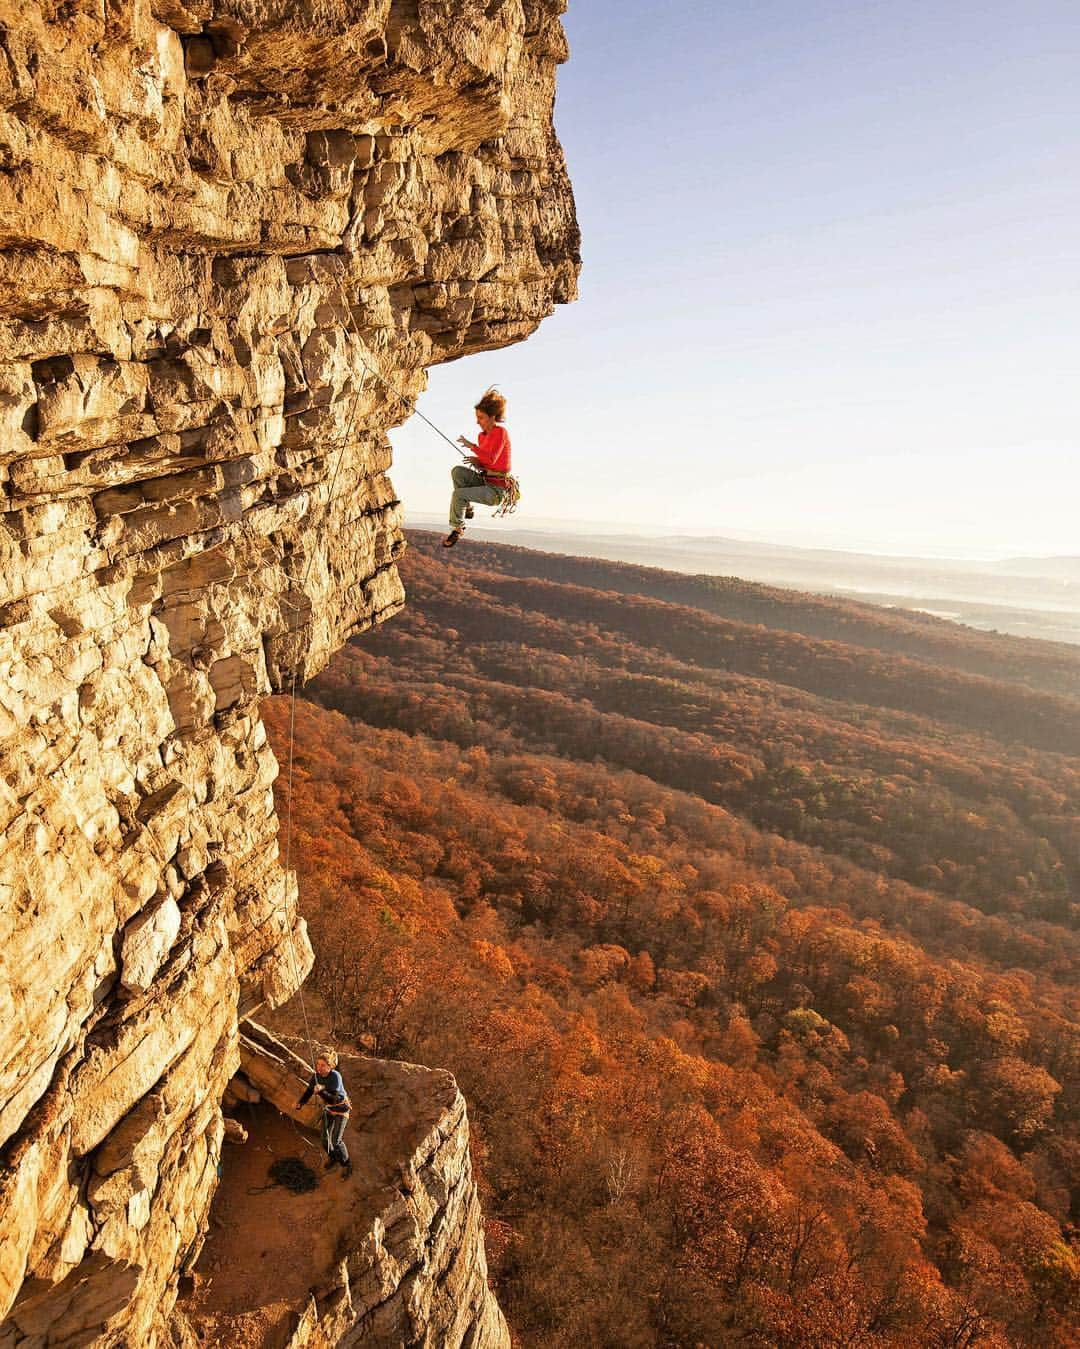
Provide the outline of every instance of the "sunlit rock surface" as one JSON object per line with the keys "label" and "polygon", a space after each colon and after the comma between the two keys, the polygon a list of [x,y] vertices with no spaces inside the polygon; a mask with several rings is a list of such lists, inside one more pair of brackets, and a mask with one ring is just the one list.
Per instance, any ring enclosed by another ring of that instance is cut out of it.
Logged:
{"label": "sunlit rock surface", "polygon": [[566,55],[558,0],[412,0],[75,0],[67,4],[0,0],[0,916],[0,1347],[67,1343],[152,1344],[202,1243],[222,1143],[221,1094],[238,1065],[237,1013],[288,998],[312,961],[292,882],[281,868],[271,787],[277,768],[259,719],[258,699],[318,670],[342,641],[399,609],[400,508],[388,477],[387,429],[408,414],[380,377],[410,397],[422,389],[426,365],[521,339],[575,290],[578,242],[570,189],[551,121],[555,67]]}
{"label": "sunlit rock surface", "polygon": [[[282,1116],[317,1129],[322,1115],[314,1104],[296,1109],[306,1067],[289,1048],[256,1023],[241,1023],[241,1071],[227,1094],[247,1122],[248,1142],[224,1150],[222,1182],[215,1199],[211,1232],[189,1292],[179,1301],[173,1328],[206,1345],[288,1344],[290,1349],[333,1345],[385,1349],[406,1344],[421,1349],[510,1349],[510,1332],[488,1285],[481,1210],[471,1170],[465,1103],[449,1072],[345,1054],[340,1064],[354,1107],[345,1137],[353,1164],[351,1175],[323,1171],[316,1151]],[[266,1185],[269,1165],[288,1155],[315,1167],[318,1186],[299,1196]],[[292,1046],[305,1053],[303,1040]]]}

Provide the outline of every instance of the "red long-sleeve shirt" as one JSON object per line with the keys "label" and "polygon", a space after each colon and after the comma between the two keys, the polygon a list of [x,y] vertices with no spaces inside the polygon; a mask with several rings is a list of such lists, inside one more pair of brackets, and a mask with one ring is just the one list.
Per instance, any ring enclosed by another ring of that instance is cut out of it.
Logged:
{"label": "red long-sleeve shirt", "polygon": [[511,471],[511,447],[510,438],[506,428],[496,424],[491,430],[479,433],[475,455],[485,473],[485,479],[496,486],[502,486],[504,478]]}

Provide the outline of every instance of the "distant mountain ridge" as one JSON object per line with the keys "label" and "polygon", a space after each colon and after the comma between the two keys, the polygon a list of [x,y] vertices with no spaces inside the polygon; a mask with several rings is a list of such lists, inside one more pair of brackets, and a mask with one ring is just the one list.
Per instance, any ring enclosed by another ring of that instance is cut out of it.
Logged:
{"label": "distant mountain ridge", "polygon": [[[498,570],[526,577],[593,585],[602,590],[643,595],[666,602],[688,605],[734,621],[767,624],[807,636],[848,643],[922,660],[948,664],[971,674],[1013,682],[1052,693],[1080,698],[1080,652],[1072,645],[1001,634],[985,634],[929,614],[883,607],[860,599],[806,593],[730,576],[691,575],[634,563],[533,551],[513,544],[478,542],[469,534],[467,547],[471,563],[495,564]],[[409,531],[412,538],[427,545],[434,537],[421,531]]]}
{"label": "distant mountain ridge", "polygon": [[879,604],[926,612],[981,629],[1080,645],[1080,556],[1018,557],[998,561],[900,556],[757,542],[721,536],[704,537],[682,534],[648,536],[619,532],[577,532],[510,526],[487,528],[483,523],[470,529],[469,539],[498,542],[572,556],[590,556],[705,576],[737,575],[745,579],[823,593],[861,596]]}

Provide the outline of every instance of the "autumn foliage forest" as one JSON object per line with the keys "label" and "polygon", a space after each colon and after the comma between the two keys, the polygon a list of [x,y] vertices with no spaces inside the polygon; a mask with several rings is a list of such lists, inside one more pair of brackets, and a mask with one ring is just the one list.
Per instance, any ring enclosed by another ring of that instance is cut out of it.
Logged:
{"label": "autumn foliage forest", "polygon": [[[936,619],[752,585],[471,542],[446,555],[432,535],[414,534],[403,568],[410,599],[405,614],[348,647],[298,704],[294,853],[319,964],[312,977],[336,1034],[386,1055],[452,1069],[468,1100],[493,1283],[522,1346],[1067,1346],[1080,1334],[1080,1136],[1077,1129],[1080,848],[1080,649],[974,632]],[[266,709],[276,750],[284,758],[289,707],[279,698]]]}

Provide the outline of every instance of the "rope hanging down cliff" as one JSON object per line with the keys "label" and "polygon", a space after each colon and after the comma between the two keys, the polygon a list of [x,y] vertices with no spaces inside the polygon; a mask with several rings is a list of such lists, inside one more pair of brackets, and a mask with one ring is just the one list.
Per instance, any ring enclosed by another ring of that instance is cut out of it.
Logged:
{"label": "rope hanging down cliff", "polygon": [[[293,660],[289,693],[290,705],[288,743],[286,823],[284,869],[286,880],[286,904],[292,853],[296,710],[299,661]],[[356,358],[366,373],[374,377],[390,394],[438,435],[465,461],[470,458],[451,438],[417,408],[415,400],[409,399],[358,352]],[[336,451],[320,530],[329,513],[345,448],[355,434],[357,406],[366,383],[362,381],[353,392],[351,406],[342,435],[331,451]],[[288,921],[288,941],[293,977],[300,1000],[307,1044],[313,1068],[318,1056],[311,1031],[296,954],[294,924]],[[521,497],[517,482],[507,475],[507,489],[495,512],[496,516],[511,514]],[[316,553],[313,548],[309,554],[299,589],[305,591]],[[344,327],[363,347],[363,340],[353,321]],[[282,597],[282,604],[296,613],[303,607]],[[299,416],[311,409],[305,408],[284,416]],[[297,632],[301,625],[286,630],[285,636]],[[275,917],[281,906],[272,911],[271,918]]]}
{"label": "rope hanging down cliff", "polygon": [[[287,905],[287,890],[292,854],[296,711],[299,660],[293,660],[289,692],[290,704],[288,743],[286,823],[284,869],[286,880],[286,899],[282,902]],[[345,427],[336,445],[331,446],[331,452],[336,451],[320,529],[329,513],[345,448],[354,436],[358,403],[365,386],[363,380],[354,391]],[[444,432],[431,421],[383,375],[358,353],[356,358],[365,371],[376,379],[399,401],[446,441],[463,459],[468,457]],[[293,976],[300,1002],[311,1063],[313,1068],[318,1056],[311,1031],[296,954],[294,923],[288,922],[288,942]],[[300,590],[305,591],[316,553],[311,549],[300,583]],[[282,597],[282,604],[296,613],[303,607]],[[363,340],[354,325],[345,326],[362,345]],[[298,632],[301,625],[286,630],[286,636]],[[271,918],[275,917],[282,905],[272,911]],[[304,409],[291,415],[300,415],[310,409]]]}
{"label": "rope hanging down cliff", "polygon": [[[286,840],[284,866],[287,904],[288,878],[290,873],[292,844],[295,748],[295,720],[299,661],[294,659],[291,672],[288,765],[287,772],[288,794],[286,809]],[[328,516],[334,497],[334,490],[345,448],[354,434],[358,399],[365,385],[361,382],[355,391],[346,426],[336,447],[336,454],[327,494],[324,516]],[[314,1045],[295,949],[294,924],[287,921],[288,939],[293,977],[300,1000],[311,1065],[314,1070],[318,1055]],[[309,554],[299,589],[305,590],[316,553],[314,547]],[[284,604],[297,612],[301,607],[283,599]],[[299,631],[298,627],[287,630],[287,635]],[[299,877],[296,890],[299,895]],[[271,917],[278,912],[276,907]],[[360,340],[359,333],[353,333]]]}

